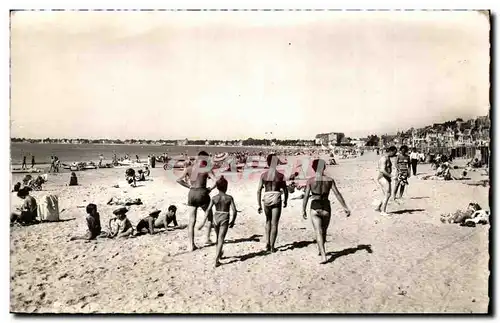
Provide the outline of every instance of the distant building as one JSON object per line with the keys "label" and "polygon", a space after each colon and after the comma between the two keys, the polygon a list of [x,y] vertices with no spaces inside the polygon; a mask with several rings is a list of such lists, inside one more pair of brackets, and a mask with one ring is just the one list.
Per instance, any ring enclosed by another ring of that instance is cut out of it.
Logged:
{"label": "distant building", "polygon": [[337,143],[341,143],[342,141],[345,137],[344,133],[336,132],[331,132],[329,133],[317,134],[315,138],[315,144],[318,145],[325,145],[325,146],[329,144],[336,145]]}

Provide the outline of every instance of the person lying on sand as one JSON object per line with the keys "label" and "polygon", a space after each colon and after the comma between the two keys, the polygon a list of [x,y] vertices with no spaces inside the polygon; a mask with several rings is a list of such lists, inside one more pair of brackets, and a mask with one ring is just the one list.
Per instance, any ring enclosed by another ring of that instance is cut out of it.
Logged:
{"label": "person lying on sand", "polygon": [[[216,183],[219,193],[212,198],[208,207],[210,211],[214,205],[216,210],[213,215],[214,225],[217,238],[216,243],[217,245],[216,250],[215,267],[221,266],[220,259],[222,255],[222,250],[228,227],[233,228],[236,218],[237,212],[234,200],[232,196],[227,194],[228,182],[222,175]],[[202,229],[208,217],[207,214],[198,228],[200,230]],[[229,217],[230,209],[233,213],[231,221]]]}
{"label": "person lying on sand", "polygon": [[130,237],[133,233],[133,227],[130,221],[126,216],[128,210],[125,206],[120,208],[115,210],[114,209],[113,214],[117,217],[110,219],[109,224],[109,232],[107,235],[108,238],[123,237]]}
{"label": "person lying on sand", "polygon": [[[267,155],[267,164],[270,168],[261,175],[257,191],[258,207],[258,213],[262,214],[262,202],[264,202],[264,212],[266,216],[266,250],[272,252],[277,251],[274,247],[278,231],[278,225],[282,210],[282,205],[281,194],[284,193],[285,197],[284,196],[283,208],[286,208],[288,199],[288,190],[282,173],[278,172],[276,168],[277,164],[277,156],[273,154]],[[262,189],[265,189],[264,195],[262,199]]]}
{"label": "person lying on sand", "polygon": [[137,225],[136,230],[136,235],[141,235],[143,232],[143,230],[146,230],[146,232],[151,234],[152,236],[155,232],[154,229],[154,225],[156,220],[161,212],[161,210],[155,208],[150,212],[148,216],[140,220]]}
{"label": "person lying on sand", "polygon": [[88,229],[85,235],[81,236],[75,236],[70,238],[71,241],[78,240],[91,240],[97,238],[101,233],[101,229],[100,216],[97,210],[97,206],[91,203],[86,206],[86,221]]}
{"label": "person lying on sand", "polygon": [[10,219],[11,225],[16,222],[22,225],[28,225],[38,223],[37,218],[38,214],[37,207],[37,203],[34,197],[30,196],[28,187],[23,187],[17,192],[17,196],[23,200],[24,200],[22,206],[17,210],[20,212],[15,212],[11,213]]}
{"label": "person lying on sand", "polygon": [[452,213],[442,214],[440,219],[442,223],[458,223],[462,226],[474,226],[477,224],[488,224],[489,212],[490,211],[482,210],[478,203],[470,203],[465,211],[459,210]]}
{"label": "person lying on sand", "polygon": [[395,156],[397,152],[397,148],[394,146],[392,146],[387,149],[385,154],[381,157],[378,163],[378,168],[376,181],[380,188],[383,198],[377,204],[375,211],[380,212],[381,215],[386,216],[388,215],[387,210],[387,205],[389,200],[391,196],[391,181],[392,163],[390,159]]}
{"label": "person lying on sand", "polygon": [[176,215],[177,207],[173,205],[169,205],[167,212],[164,215],[160,214],[158,218],[155,220],[154,225],[155,228],[163,228],[167,229],[168,225],[173,222],[174,228],[179,227],[178,223],[177,222]]}
{"label": "person lying on sand", "polygon": [[143,204],[140,198],[137,198],[133,199],[128,197],[122,198],[116,197],[112,197],[107,203],[107,205],[120,205],[124,206],[137,205],[141,205]]}
{"label": "person lying on sand", "polygon": [[319,254],[322,258],[321,264],[325,264],[327,261],[325,247],[327,229],[329,225],[331,216],[331,205],[328,197],[331,189],[335,195],[337,199],[342,206],[347,217],[350,217],[350,211],[345,202],[343,197],[339,191],[334,180],[330,177],[324,174],[326,166],[326,161],[319,159],[315,159],[312,164],[312,168],[316,173],[316,175],[308,180],[306,187],[305,195],[303,201],[303,218],[307,219],[306,210],[310,194],[312,199],[310,209],[311,221],[316,234],[316,241],[318,246]]}
{"label": "person lying on sand", "polygon": [[194,232],[198,208],[200,208],[207,214],[209,225],[207,229],[206,242],[207,245],[212,244],[210,239],[213,217],[211,210],[207,210],[211,200],[209,193],[216,187],[207,188],[207,181],[209,177],[216,181],[216,177],[212,170],[208,166],[208,158],[209,154],[204,151],[200,151],[194,165],[187,166],[182,175],[177,181],[177,183],[184,187],[189,188],[188,199],[188,208],[189,218],[188,231],[189,247],[191,251],[198,249],[194,242]]}

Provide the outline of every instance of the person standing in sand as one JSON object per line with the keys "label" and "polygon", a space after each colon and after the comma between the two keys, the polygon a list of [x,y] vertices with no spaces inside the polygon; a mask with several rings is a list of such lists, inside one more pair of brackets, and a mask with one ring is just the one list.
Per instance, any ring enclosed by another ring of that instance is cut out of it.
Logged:
{"label": "person standing in sand", "polygon": [[23,156],[22,169],[28,168],[27,167],[26,159],[27,159],[26,155]]}
{"label": "person standing in sand", "polygon": [[418,175],[417,174],[417,167],[419,160],[419,155],[416,148],[414,148],[413,147],[412,152],[410,155],[411,164],[413,175],[414,176]]}
{"label": "person standing in sand", "polygon": [[[214,204],[216,209],[213,217],[214,219],[214,228],[217,236],[216,245],[217,243],[216,252],[215,267],[219,267],[221,265],[220,260],[225,237],[228,229],[233,227],[237,216],[237,212],[234,200],[232,196],[227,194],[228,181],[222,176],[216,181],[216,186],[219,191],[219,193],[211,199],[208,209],[210,212]],[[206,215],[205,218],[198,229],[202,229],[207,219]],[[231,221],[229,217],[230,209],[233,213]]]}
{"label": "person standing in sand", "polygon": [[381,215],[386,216],[389,214],[386,211],[388,202],[391,196],[391,183],[392,179],[391,177],[392,167],[392,163],[390,159],[396,156],[397,150],[396,146],[392,146],[387,149],[385,154],[381,157],[378,163],[377,177],[376,180],[378,184],[381,189],[383,195],[383,199],[377,203],[377,207],[374,211],[380,212]]}
{"label": "person standing in sand", "polygon": [[34,168],[35,164],[35,157],[36,156],[32,155],[31,162],[31,168]]}
{"label": "person standing in sand", "polygon": [[206,243],[207,245],[212,244],[210,236],[213,219],[212,211],[208,209],[211,200],[209,193],[216,187],[207,188],[207,181],[209,177],[215,181],[216,177],[208,164],[208,153],[202,150],[198,155],[196,162],[192,165],[186,167],[182,175],[176,182],[180,185],[190,189],[188,195],[188,211],[189,215],[188,232],[189,244],[191,252],[199,248],[194,244],[194,232],[196,221],[197,211],[199,207],[207,214],[209,225],[207,229]]}
{"label": "person standing in sand", "polygon": [[394,183],[394,202],[397,199],[402,199],[405,187],[408,183],[408,179],[411,175],[410,157],[408,154],[409,150],[408,146],[404,145],[400,147],[400,152],[396,159],[396,175]]}
{"label": "person standing in sand", "polygon": [[[278,157],[274,154],[267,155],[267,164],[270,168],[261,175],[257,191],[258,207],[258,213],[262,214],[262,202],[264,202],[264,210],[266,217],[266,250],[272,252],[276,251],[274,247],[278,231],[278,225],[282,210],[282,204],[281,195],[283,192],[285,196],[284,199],[283,208],[286,208],[288,199],[288,191],[284,174],[277,171],[276,167],[278,162]],[[265,189],[264,195],[262,199],[262,189]]]}
{"label": "person standing in sand", "polygon": [[342,206],[347,217],[350,217],[350,211],[346,204],[344,199],[338,189],[334,180],[330,177],[324,174],[326,166],[326,161],[319,159],[315,159],[312,164],[312,167],[316,174],[316,175],[307,181],[305,193],[303,201],[303,218],[307,219],[306,209],[310,195],[312,199],[310,209],[311,221],[316,234],[316,241],[318,246],[319,254],[322,258],[321,264],[325,264],[327,261],[325,249],[326,235],[331,216],[331,205],[328,197],[331,189],[335,195],[337,199]]}

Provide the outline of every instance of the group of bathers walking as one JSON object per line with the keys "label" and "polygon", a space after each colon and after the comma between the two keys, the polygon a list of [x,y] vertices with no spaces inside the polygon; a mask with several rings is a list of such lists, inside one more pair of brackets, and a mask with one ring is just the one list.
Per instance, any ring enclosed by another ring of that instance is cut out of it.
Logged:
{"label": "group of bathers walking", "polygon": [[[215,229],[217,238],[216,247],[215,267],[221,266],[220,260],[223,254],[223,244],[228,228],[233,227],[238,213],[233,196],[227,194],[228,182],[222,175],[217,179],[209,165],[209,154],[203,151],[198,154],[196,162],[186,168],[177,182],[184,187],[189,188],[188,199],[188,211],[189,215],[188,232],[190,251],[198,249],[194,242],[194,232],[198,207],[205,211],[205,216],[198,228],[200,230],[208,223],[206,239],[207,244],[211,244],[210,238],[211,228]],[[316,233],[316,240],[322,264],[327,262],[325,247],[326,233],[330,222],[331,208],[328,196],[331,189],[348,217],[351,213],[333,179],[325,174],[326,162],[318,158],[312,162],[312,167],[316,175],[307,181],[303,203],[303,218],[308,219],[306,210],[309,198],[312,200],[310,213],[313,227]],[[261,175],[257,192],[258,214],[264,212],[266,219],[265,233],[266,251],[272,253],[276,251],[275,245],[282,208],[287,208],[288,192],[285,176],[276,169],[278,158],[275,154],[269,154],[267,158],[268,169]],[[215,181],[215,186],[207,187],[208,177]],[[211,198],[210,193],[215,187],[220,192]],[[284,193],[284,200],[280,197]],[[215,212],[211,211],[215,205]]]}

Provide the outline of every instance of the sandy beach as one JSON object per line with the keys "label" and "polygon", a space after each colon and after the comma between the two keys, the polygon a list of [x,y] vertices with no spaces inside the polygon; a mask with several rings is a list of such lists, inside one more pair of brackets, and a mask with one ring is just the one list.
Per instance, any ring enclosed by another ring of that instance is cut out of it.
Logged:
{"label": "sandy beach", "polygon": [[[116,207],[105,204],[113,196],[125,196],[142,199],[144,205],[130,207],[128,217],[134,225],[154,206],[166,209],[171,203],[178,207],[178,224],[187,225],[186,203],[188,190],[179,185],[161,168],[152,169],[152,181],[141,183],[139,187],[112,188],[123,178],[124,168],[77,172],[80,186],[68,187],[69,173],[51,174],[43,191],[31,193],[37,198],[50,193],[58,194],[62,222],[12,228],[10,239],[10,308],[12,312],[61,313],[231,313],[261,312],[378,313],[486,313],[488,305],[488,262],[489,224],[472,228],[440,223],[440,214],[465,208],[472,200],[488,210],[488,187],[475,186],[459,181],[426,181],[411,177],[405,200],[400,204],[389,203],[390,217],[382,218],[373,210],[372,201],[380,196],[374,181],[377,155],[368,153],[359,158],[350,160],[338,160],[339,165],[328,168],[352,211],[352,216],[347,219],[333,196],[333,214],[326,242],[329,263],[320,266],[310,219],[303,220],[301,214],[302,200],[292,200],[282,214],[277,242],[278,252],[268,255],[263,253],[264,216],[257,213],[256,196],[257,178],[229,183],[228,193],[234,197],[240,213],[234,227],[228,231],[221,268],[213,268],[216,247],[210,245],[194,252],[187,252],[187,229],[171,230],[154,235],[119,240],[69,241],[70,236],[85,233],[85,209],[80,207],[90,203],[97,204],[103,226],[107,223]],[[197,231],[195,242],[203,247],[205,231]],[[419,165],[419,173],[431,173],[430,165]],[[22,201],[11,193],[11,209]],[[478,173],[471,173],[472,181],[484,178]],[[13,174],[13,183],[19,181],[23,174]]]}

